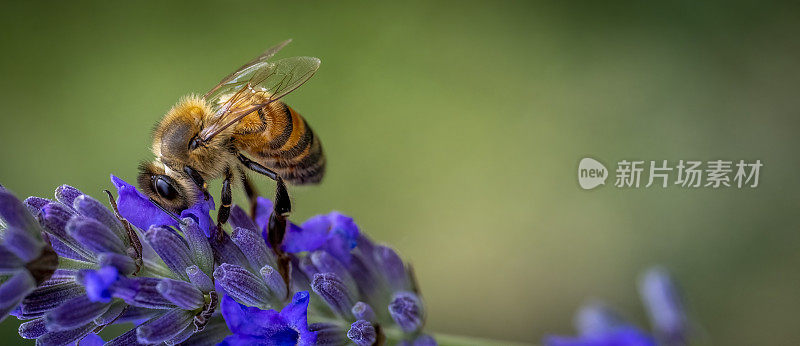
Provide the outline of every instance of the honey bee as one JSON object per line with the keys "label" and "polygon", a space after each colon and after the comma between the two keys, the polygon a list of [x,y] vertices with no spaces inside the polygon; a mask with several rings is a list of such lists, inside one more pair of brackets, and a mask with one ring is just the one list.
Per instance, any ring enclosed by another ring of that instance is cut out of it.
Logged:
{"label": "honey bee", "polygon": [[231,204],[231,186],[241,183],[254,209],[255,191],[247,176],[247,171],[253,171],[275,180],[277,185],[273,216],[285,218],[292,208],[284,182],[295,184],[317,184],[324,177],[326,161],[320,141],[303,117],[279,99],[298,88],[316,72],[321,60],[311,57],[291,57],[269,62],[271,57],[292,40],[287,40],[269,49],[224,78],[202,97],[191,95],[185,97],[169,110],[154,130],[152,150],[156,158],[153,162],[141,162],[138,185],[151,200],[163,209],[176,213],[191,206],[201,198],[209,199],[207,181],[224,177],[217,220],[218,230],[228,220]]}

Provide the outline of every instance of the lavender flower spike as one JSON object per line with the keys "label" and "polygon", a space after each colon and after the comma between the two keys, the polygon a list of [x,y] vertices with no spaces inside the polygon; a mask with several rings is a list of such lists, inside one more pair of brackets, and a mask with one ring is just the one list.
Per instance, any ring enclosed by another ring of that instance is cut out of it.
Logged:
{"label": "lavender flower spike", "polygon": [[[421,332],[424,321],[424,309],[407,266],[391,248],[373,244],[350,218],[336,212],[315,217],[300,226],[289,222],[283,244],[270,246],[265,232],[271,209],[271,201],[259,197],[254,216],[235,206],[231,226],[235,231],[219,233],[221,238],[208,238],[215,228],[209,211],[214,209],[213,200],[202,200],[180,213],[181,223],[170,217],[130,184],[112,176],[119,198],[110,201],[111,208],[67,185],[57,188],[55,201],[31,196],[24,204],[0,187],[0,274],[7,278],[0,288],[0,312],[28,321],[19,326],[20,337],[36,339],[38,344],[68,344],[95,345],[103,342],[95,333],[111,324],[134,322],[137,326],[109,340],[108,345],[177,343],[238,345],[251,344],[284,345],[371,345],[382,342],[434,346],[436,341]],[[308,323],[309,318],[326,322]],[[394,330],[390,338],[383,331]]]}

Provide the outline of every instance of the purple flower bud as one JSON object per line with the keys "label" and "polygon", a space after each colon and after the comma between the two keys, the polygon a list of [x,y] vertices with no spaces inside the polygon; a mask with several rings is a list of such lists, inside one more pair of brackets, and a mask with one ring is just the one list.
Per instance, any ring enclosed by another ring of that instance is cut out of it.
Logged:
{"label": "purple flower bud", "polygon": [[125,253],[125,245],[121,239],[105,225],[96,220],[84,216],[74,215],[66,225],[67,234],[82,244],[85,248],[96,253],[110,252],[113,253]]}
{"label": "purple flower bud", "polygon": [[98,264],[102,267],[110,266],[116,268],[119,273],[123,275],[129,275],[133,273],[136,269],[136,264],[133,259],[129,256],[115,253],[101,253],[97,259]]}
{"label": "purple flower bud", "polygon": [[604,304],[598,302],[585,305],[578,311],[574,322],[579,334],[583,336],[596,336],[605,335],[622,326],[626,325],[626,322],[614,311]]}
{"label": "purple flower bud", "polygon": [[262,309],[266,309],[272,306],[272,298],[268,289],[264,282],[252,273],[240,266],[226,263],[222,263],[214,272],[214,277],[219,285],[224,289],[226,293],[242,304],[258,307]]}
{"label": "purple flower bud", "polygon": [[371,346],[376,342],[377,338],[377,334],[375,329],[370,322],[363,320],[359,320],[351,324],[350,328],[347,332],[347,337],[357,345],[360,346]]}
{"label": "purple flower bud", "polygon": [[388,308],[392,318],[402,330],[409,333],[414,332],[420,328],[424,322],[423,317],[422,304],[418,297],[414,293],[402,291],[395,293],[391,302]]}
{"label": "purple flower bud", "polygon": [[23,230],[27,230],[33,236],[37,234],[38,230],[38,226],[32,215],[26,206],[21,203],[12,193],[4,189],[0,189],[0,218],[5,222],[7,226],[13,226]]}
{"label": "purple flower bud", "polygon": [[194,265],[186,268],[186,273],[191,283],[203,292],[209,292],[214,290],[214,284],[210,277],[200,270],[198,266]]}
{"label": "purple flower bud", "polygon": [[353,278],[344,266],[336,259],[325,251],[313,251],[309,257],[319,273],[324,273],[326,272],[335,274],[348,288],[352,292],[357,292],[358,290]]}
{"label": "purple flower bud", "polygon": [[121,277],[110,287],[113,297],[122,299],[127,303],[133,306],[155,309],[171,309],[177,306],[165,298],[157,291],[157,286],[161,279],[146,277],[129,278]]}
{"label": "purple flower bud", "polygon": [[95,199],[87,195],[80,195],[75,198],[72,205],[75,210],[80,214],[93,219],[103,224],[120,239],[127,239],[127,232],[117,218],[115,214],[102,203]]}
{"label": "purple flower bud", "polygon": [[20,270],[3,283],[0,287],[0,322],[23,300],[23,298],[36,288],[36,282],[32,275],[26,270]]}
{"label": "purple flower bud", "polygon": [[251,230],[254,232],[258,233],[259,228],[254,222],[251,218],[242,208],[237,205],[235,205],[231,208],[229,221],[230,225],[234,228],[243,228]]}
{"label": "purple flower bud", "polygon": [[204,304],[204,300],[203,293],[195,287],[187,282],[168,279],[162,279],[160,283],[157,286],[157,290],[167,299],[182,309],[187,310],[193,310],[201,308]]}
{"label": "purple flower bud", "polygon": [[315,275],[312,284],[312,290],[326,301],[330,308],[339,316],[346,319],[350,319],[350,310],[353,305],[353,295],[339,277],[332,273],[320,273]]}
{"label": "purple flower bud", "polygon": [[79,190],[71,186],[67,185],[60,185],[55,191],[55,196],[56,200],[68,206],[72,206],[75,199],[84,194]]}
{"label": "purple flower bud", "polygon": [[77,328],[91,322],[95,319],[103,314],[111,304],[103,302],[93,302],[86,295],[76,297],[64,302],[55,309],[51,311],[44,316],[47,325],[47,329],[51,331],[59,331]]}
{"label": "purple flower bud", "polygon": [[375,257],[381,271],[392,289],[395,290],[403,290],[408,289],[408,281],[406,269],[401,259],[393,249],[380,245],[375,248]]}
{"label": "purple flower bud", "polygon": [[44,318],[38,318],[33,320],[23,323],[19,326],[18,332],[21,337],[25,339],[36,339],[47,333],[48,331],[46,328]]}
{"label": "purple flower bud", "polygon": [[413,345],[414,346],[434,346],[438,345],[434,338],[429,335],[423,334],[422,334],[414,340]]}
{"label": "purple flower bud", "polygon": [[376,317],[374,311],[370,305],[366,303],[359,301],[352,307],[351,311],[354,317],[359,320],[375,321]]}
{"label": "purple flower bud", "polygon": [[188,247],[184,240],[172,230],[168,228],[157,226],[152,226],[145,234],[148,243],[152,246],[154,250],[169,268],[183,280],[188,280],[185,271],[186,268],[194,264]]}
{"label": "purple flower bud", "polygon": [[25,263],[16,255],[11,251],[3,246],[0,246],[0,273],[5,274],[13,273],[23,267]]}
{"label": "purple flower bud", "polygon": [[31,262],[40,256],[44,245],[45,245],[40,236],[35,237],[31,235],[31,233],[25,230],[17,228],[16,226],[10,226],[3,231],[3,237],[2,244],[4,248],[14,253],[18,257],[26,262]]}
{"label": "purple flower bud", "polygon": [[286,284],[283,279],[279,272],[269,265],[265,265],[260,269],[260,273],[270,291],[271,291],[273,297],[280,300],[284,298],[284,297],[288,298],[288,292]]}
{"label": "purple flower bud", "polygon": [[44,206],[52,201],[48,199],[44,198],[31,196],[25,199],[23,203],[28,209],[31,214],[32,215],[37,218],[41,210]]}
{"label": "purple flower bud", "polygon": [[37,345],[67,345],[75,342],[92,332],[93,329],[97,327],[94,323],[89,323],[74,329],[59,331],[48,332],[37,339]]}
{"label": "purple flower bud", "polygon": [[161,343],[174,337],[190,325],[195,316],[189,311],[178,309],[172,309],[163,315],[152,320],[138,328],[136,333],[139,343],[154,344]]}
{"label": "purple flower bud", "polygon": [[213,268],[213,253],[210,245],[204,233],[192,218],[183,218],[185,225],[181,225],[180,227],[184,235],[194,262],[206,274],[211,275]]}
{"label": "purple flower bud", "polygon": [[195,328],[193,325],[189,325],[180,332],[174,336],[169,339],[163,342],[167,345],[175,345],[181,343],[186,340],[194,334],[195,334]]}
{"label": "purple flower bud", "polygon": [[118,321],[118,319],[126,310],[129,306],[122,301],[114,301],[109,307],[103,314],[99,316],[93,321],[96,325],[100,326],[104,326]]}
{"label": "purple flower bud", "polygon": [[264,239],[260,236],[261,235],[250,229],[242,228],[235,228],[231,235],[231,239],[239,248],[248,260],[252,268],[260,268],[266,265],[275,265],[275,259],[271,250],[269,250]]}
{"label": "purple flower bud", "polygon": [[666,344],[683,344],[689,331],[688,322],[681,297],[677,288],[669,273],[664,268],[652,268],[646,272],[639,282],[639,291],[645,305],[654,328],[659,338]]}
{"label": "purple flower bud", "polygon": [[313,323],[308,326],[308,330],[316,334],[316,341],[314,345],[334,346],[341,345],[345,345],[349,342],[346,336],[346,332],[338,325],[330,323]]}
{"label": "purple flower bud", "polygon": [[27,319],[44,315],[47,312],[54,309],[64,302],[71,299],[85,294],[84,288],[80,285],[74,282],[66,282],[61,284],[44,287],[39,287],[23,299],[20,305],[20,313],[18,317],[22,319]]}
{"label": "purple flower bud", "polygon": [[222,233],[222,239],[218,241],[214,240],[211,244],[214,254],[214,258],[217,263],[225,263],[234,264],[242,266],[246,266],[249,265],[249,261],[238,247],[231,240],[227,233]]}

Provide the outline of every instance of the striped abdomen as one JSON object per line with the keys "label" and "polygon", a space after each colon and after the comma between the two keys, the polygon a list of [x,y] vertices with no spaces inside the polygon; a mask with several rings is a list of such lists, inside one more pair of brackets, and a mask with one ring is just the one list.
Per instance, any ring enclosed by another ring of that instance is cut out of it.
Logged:
{"label": "striped abdomen", "polygon": [[325,159],[321,143],[307,123],[299,114],[282,102],[276,101],[246,116],[237,126],[234,133],[234,139],[237,147],[249,153],[252,159],[275,171],[286,181],[293,184],[312,184],[320,182],[325,172]]}

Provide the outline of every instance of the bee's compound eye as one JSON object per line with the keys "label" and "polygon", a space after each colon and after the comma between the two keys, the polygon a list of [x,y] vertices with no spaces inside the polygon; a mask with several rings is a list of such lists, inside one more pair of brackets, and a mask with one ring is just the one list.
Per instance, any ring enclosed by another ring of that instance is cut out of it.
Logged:
{"label": "bee's compound eye", "polygon": [[157,176],[153,183],[155,191],[163,198],[170,200],[176,198],[178,194],[175,188],[171,185],[169,181],[162,176]]}

